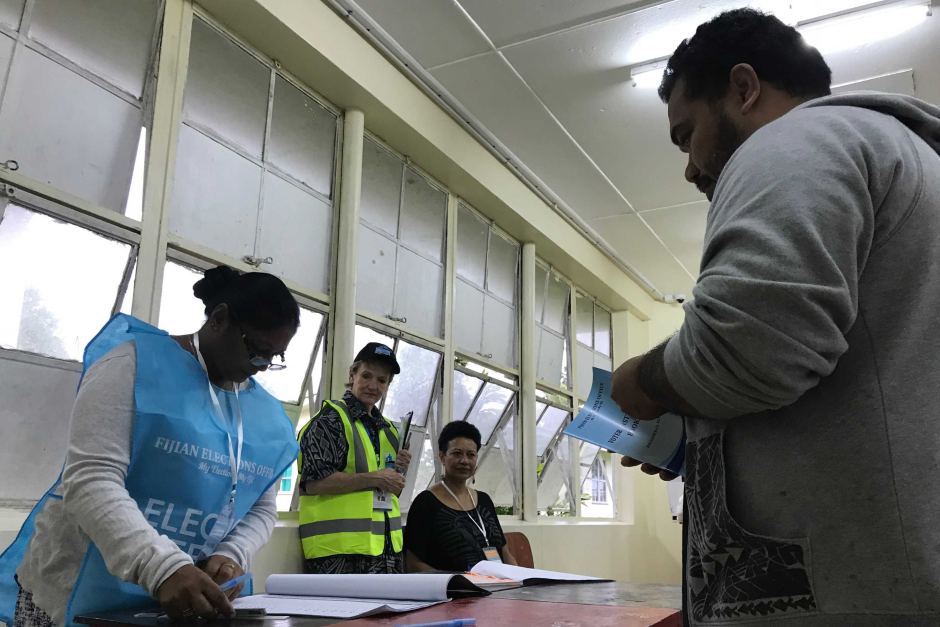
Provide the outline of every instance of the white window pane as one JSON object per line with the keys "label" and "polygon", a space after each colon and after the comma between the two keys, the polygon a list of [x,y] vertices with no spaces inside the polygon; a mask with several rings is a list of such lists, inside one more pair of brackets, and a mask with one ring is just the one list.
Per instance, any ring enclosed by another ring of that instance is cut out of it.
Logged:
{"label": "white window pane", "polygon": [[467,421],[475,425],[480,430],[483,443],[488,441],[513,395],[513,391],[493,383],[486,383],[482,393],[468,416]]}
{"label": "white window pane", "polygon": [[278,75],[276,79],[270,137],[265,157],[272,163],[324,195],[331,196],[337,121],[336,116]]}
{"label": "white window pane", "polygon": [[271,257],[274,263],[264,266],[264,270],[313,290],[325,293],[329,292],[332,208],[317,197],[282,179],[276,175],[269,172],[264,174],[263,200],[258,255],[263,258]]}
{"label": "white window pane", "polygon": [[141,127],[134,164],[131,182],[125,205],[124,216],[140,221],[142,220],[143,195],[143,187],[145,171],[147,148],[147,131],[146,127]]}
{"label": "white window pane", "polygon": [[433,337],[442,337],[443,298],[444,269],[404,248],[399,248],[399,254],[395,292],[395,314],[407,318],[407,325]]}
{"label": "white window pane", "polygon": [[552,329],[567,336],[568,306],[570,291],[569,285],[553,273],[550,273],[548,278],[547,297],[544,313],[543,322],[547,327]]}
{"label": "white window pane", "polygon": [[0,33],[0,89],[4,85],[7,75],[8,67],[11,59],[14,46],[14,41],[8,36]]}
{"label": "white window pane", "polygon": [[580,450],[580,463],[582,467],[582,481],[586,474],[589,470],[591,465],[593,464],[600,449],[598,446],[587,442],[582,442]]}
{"label": "white window pane", "polygon": [[545,301],[546,289],[547,270],[537,263],[535,270],[535,322],[542,322],[543,318],[543,310]]}
{"label": "white window pane", "polygon": [[382,148],[370,139],[365,137],[363,147],[362,182],[360,205],[360,215],[361,219],[393,236],[397,237],[399,208],[401,197],[402,173],[403,164],[398,158]]}
{"label": "white window pane", "polygon": [[570,414],[565,410],[550,406],[546,410],[541,419],[537,425],[537,455],[541,457],[545,454],[546,449],[565,421]]}
{"label": "white window pane", "polygon": [[479,466],[475,475],[475,488],[486,492],[491,498],[496,507],[512,507],[514,501],[511,469],[507,467],[504,456],[497,449],[487,454]]}
{"label": "white window pane", "polygon": [[594,367],[600,368],[612,372],[612,359],[606,356],[599,353],[594,353]]}
{"label": "white window pane", "polygon": [[579,343],[593,348],[593,315],[594,307],[592,299],[589,298],[578,292],[576,298],[576,318],[575,322],[576,330],[576,338]]}
{"label": "white window pane", "polygon": [[119,212],[123,211],[131,178],[141,125],[141,111],[60,65],[27,48],[22,48],[16,55],[0,115],[0,160],[17,159],[22,174],[39,180],[98,205]]}
{"label": "white window pane", "polygon": [[507,302],[516,303],[516,289],[518,272],[519,250],[518,244],[510,242],[491,230],[489,241],[489,254],[487,260],[487,289],[493,294]]}
{"label": "white window pane", "polygon": [[266,122],[270,75],[270,70],[229,39],[198,18],[193,20],[190,57],[184,103],[184,117],[208,128],[245,149],[250,154],[260,159]]}
{"label": "white window pane", "polygon": [[452,413],[453,411],[452,420],[463,420],[471,407],[473,401],[483,384],[483,381],[459,371],[454,370],[453,392]]}
{"label": "white window pane", "polygon": [[427,414],[433,391],[441,386],[437,374],[441,358],[439,353],[402,341],[396,349],[396,358],[401,368],[401,373],[396,375],[389,388],[382,411],[387,418],[397,422],[403,416],[410,411],[420,422]]}
{"label": "white window pane", "polygon": [[161,294],[159,319],[158,324],[160,328],[174,335],[192,333],[198,330],[206,320],[205,307],[201,301],[193,295],[193,285],[203,277],[202,273],[198,271],[174,262],[167,261],[164,268],[163,284]]}
{"label": "white window pane", "polygon": [[180,128],[175,177],[169,220],[169,231],[237,259],[254,252],[261,179],[260,167],[185,124]]}
{"label": "white window pane", "polygon": [[571,516],[575,513],[570,511],[570,505],[567,492],[564,463],[557,456],[557,451],[567,451],[567,436],[563,436],[556,447],[556,456],[548,465],[540,478],[538,489],[538,510],[545,510],[547,514]]}
{"label": "white window pane", "polygon": [[382,316],[392,313],[393,298],[394,294],[397,245],[387,238],[360,224],[359,229],[357,282],[356,289],[357,308]]}
{"label": "white window pane", "polygon": [[593,376],[592,371],[594,364],[594,352],[590,349],[578,343],[576,355],[577,357],[575,383],[575,390],[577,395],[581,398],[586,398],[590,391]]}
{"label": "white window pane", "polygon": [[401,241],[428,258],[440,262],[442,258],[446,215],[447,195],[429,184],[426,179],[409,168],[406,172],[401,216],[400,237]]}
{"label": "white window pane", "polygon": [[436,439],[437,434],[426,434],[423,446],[417,460],[412,462],[418,464],[418,469],[414,488],[415,494],[419,493],[429,486],[435,475],[434,449],[431,440],[432,437]]}
{"label": "white window pane", "polygon": [[67,0],[37,0],[33,6],[29,32],[31,38],[44,44],[75,63],[139,98],[143,91],[144,81],[151,56],[151,50],[159,3],[155,0]]}
{"label": "white window pane", "polygon": [[351,365],[355,356],[367,344],[373,342],[378,342],[392,348],[394,347],[394,339],[391,337],[367,327],[360,325],[356,325],[354,335],[354,353],[348,357],[348,364]]}
{"label": "white window pane", "polygon": [[487,294],[484,303],[484,316],[482,353],[492,355],[491,359],[500,364],[515,367],[515,345],[516,311]]}
{"label": "white window pane", "polygon": [[[6,207],[0,230],[0,291],[0,346],[66,359],[81,360],[84,346],[110,318],[130,249],[129,245],[111,240],[86,230],[11,204]],[[29,272],[15,271],[27,267]]]}
{"label": "white window pane", "polygon": [[538,379],[545,381],[554,385],[560,385],[562,381],[562,376],[564,361],[564,339],[545,329],[536,327],[539,335],[538,362],[537,375]]}
{"label": "white window pane", "polygon": [[457,240],[456,249],[456,269],[457,275],[482,288],[484,286],[487,240],[489,229],[488,225],[479,218],[469,209],[461,204],[458,208]]}
{"label": "white window pane", "polygon": [[0,23],[1,23],[15,30],[18,30],[19,25],[23,10],[25,0],[0,0]]}
{"label": "white window pane", "polygon": [[285,353],[285,363],[287,367],[283,370],[259,372],[254,378],[274,396],[282,401],[296,404],[299,400],[305,376],[315,347],[316,339],[324,319],[325,315],[300,307],[300,324]]}
{"label": "white window pane", "polygon": [[611,314],[606,310],[595,305],[594,314],[595,312],[594,345],[595,349],[605,355],[611,356]]}
{"label": "white window pane", "polygon": [[458,278],[455,282],[455,297],[453,318],[455,341],[458,350],[474,355],[481,351],[483,327],[483,309],[484,295],[482,290],[467,284],[463,280]]}

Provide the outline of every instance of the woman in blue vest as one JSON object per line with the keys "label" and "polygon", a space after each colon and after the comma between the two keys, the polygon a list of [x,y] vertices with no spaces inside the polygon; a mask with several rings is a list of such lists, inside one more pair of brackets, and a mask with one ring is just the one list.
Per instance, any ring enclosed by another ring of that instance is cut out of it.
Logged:
{"label": "woman in blue vest", "polygon": [[17,626],[72,625],[81,614],[154,605],[154,597],[172,618],[207,618],[234,614],[230,600],[241,591],[242,584],[224,593],[219,584],[245,573],[256,550],[269,539],[276,517],[276,482],[297,453],[293,429],[279,402],[250,377],[259,371],[283,365],[283,355],[299,324],[299,306],[281,280],[266,273],[240,274],[228,267],[211,268],[194,286],[194,295],[204,302],[207,321],[195,334],[174,337],[133,317],[117,314],[86,347],[82,379],[73,408],[68,452],[60,478],[36,506],[14,542],[0,558],[0,619]]}

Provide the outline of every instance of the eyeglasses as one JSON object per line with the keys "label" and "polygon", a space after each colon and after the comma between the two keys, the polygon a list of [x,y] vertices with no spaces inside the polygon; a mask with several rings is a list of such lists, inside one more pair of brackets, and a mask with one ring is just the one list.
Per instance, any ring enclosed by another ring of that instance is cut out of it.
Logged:
{"label": "eyeglasses", "polygon": [[[243,330],[241,336],[243,342],[248,352],[248,361],[254,367],[260,369],[266,369],[272,371],[282,370],[286,368],[284,353],[277,354],[267,357],[264,352],[257,349],[246,336]],[[281,362],[275,364],[273,360],[278,356]]]}

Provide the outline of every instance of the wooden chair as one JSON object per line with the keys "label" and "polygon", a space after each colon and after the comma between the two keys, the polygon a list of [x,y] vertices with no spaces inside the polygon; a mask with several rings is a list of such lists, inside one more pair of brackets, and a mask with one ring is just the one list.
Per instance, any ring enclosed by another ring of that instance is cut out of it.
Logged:
{"label": "wooden chair", "polygon": [[534,561],[531,546],[529,541],[525,534],[521,532],[509,532],[505,534],[508,550],[513,554],[519,566],[534,568]]}

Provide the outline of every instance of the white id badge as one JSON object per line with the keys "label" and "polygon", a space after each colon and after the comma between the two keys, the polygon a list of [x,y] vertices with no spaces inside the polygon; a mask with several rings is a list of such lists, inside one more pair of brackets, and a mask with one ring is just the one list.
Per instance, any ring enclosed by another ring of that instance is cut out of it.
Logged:
{"label": "white id badge", "polygon": [[393,508],[392,494],[382,490],[373,490],[373,509],[381,511],[391,511]]}
{"label": "white id badge", "polygon": [[502,562],[498,549],[491,546],[482,548],[487,561]]}

